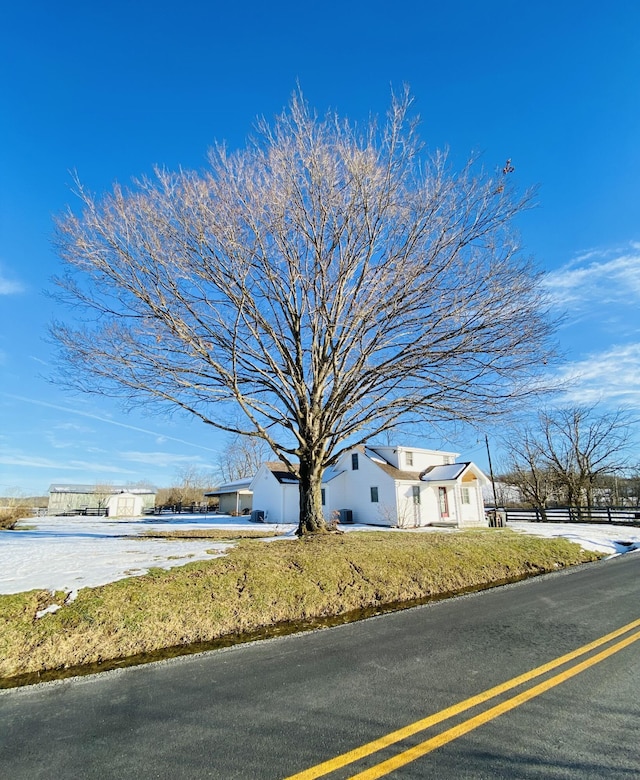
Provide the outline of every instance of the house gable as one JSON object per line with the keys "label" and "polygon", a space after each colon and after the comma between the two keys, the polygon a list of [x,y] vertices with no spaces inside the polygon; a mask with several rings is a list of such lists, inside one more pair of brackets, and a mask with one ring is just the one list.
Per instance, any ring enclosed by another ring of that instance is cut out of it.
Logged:
{"label": "house gable", "polygon": [[421,472],[431,466],[453,464],[459,453],[421,448],[400,446],[387,446],[373,445],[367,447],[367,451],[399,470],[407,472]]}

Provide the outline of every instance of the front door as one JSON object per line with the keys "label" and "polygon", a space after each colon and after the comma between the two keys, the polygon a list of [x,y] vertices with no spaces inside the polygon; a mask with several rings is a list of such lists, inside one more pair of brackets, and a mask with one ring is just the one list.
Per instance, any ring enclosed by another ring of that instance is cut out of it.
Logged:
{"label": "front door", "polygon": [[439,497],[439,501],[440,517],[443,519],[448,519],[449,517],[448,496],[446,487],[442,486],[438,488]]}
{"label": "front door", "polygon": [[412,486],[412,492],[413,514],[414,526],[418,528],[421,524],[421,503],[420,486]]}

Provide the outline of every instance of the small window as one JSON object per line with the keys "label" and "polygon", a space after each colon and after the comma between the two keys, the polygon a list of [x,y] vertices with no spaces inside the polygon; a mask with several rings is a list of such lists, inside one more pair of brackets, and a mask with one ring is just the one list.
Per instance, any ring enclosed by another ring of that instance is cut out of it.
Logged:
{"label": "small window", "polygon": [[378,488],[376,485],[376,487],[372,487],[370,488],[371,498],[371,502],[374,503],[378,503],[379,501]]}
{"label": "small window", "polygon": [[325,506],[326,498],[325,488],[321,488],[321,502],[322,506]]}
{"label": "small window", "polygon": [[420,488],[419,486],[412,486],[412,496],[414,505],[418,505],[421,503]]}
{"label": "small window", "polygon": [[461,496],[462,504],[470,504],[470,495],[469,488],[467,487],[462,487],[461,490]]}
{"label": "small window", "polygon": [[352,453],[351,458],[352,466],[352,470],[358,470],[359,466],[358,458],[358,454],[356,453]]}
{"label": "small window", "polygon": [[405,454],[406,465],[411,468],[414,464],[414,459],[413,455],[414,455],[412,451],[407,451]]}

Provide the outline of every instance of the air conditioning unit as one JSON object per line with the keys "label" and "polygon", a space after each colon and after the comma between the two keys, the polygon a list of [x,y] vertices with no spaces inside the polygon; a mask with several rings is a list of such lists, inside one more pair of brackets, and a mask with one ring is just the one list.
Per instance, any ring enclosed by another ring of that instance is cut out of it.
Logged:
{"label": "air conditioning unit", "polygon": [[349,509],[339,509],[339,520],[340,524],[353,524],[353,511]]}
{"label": "air conditioning unit", "polygon": [[265,514],[264,510],[251,510],[250,521],[253,522],[265,522]]}

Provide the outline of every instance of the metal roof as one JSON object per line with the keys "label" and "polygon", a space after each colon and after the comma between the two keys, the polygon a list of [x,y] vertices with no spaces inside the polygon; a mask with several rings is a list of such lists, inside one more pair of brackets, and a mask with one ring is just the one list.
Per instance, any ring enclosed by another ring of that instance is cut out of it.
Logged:
{"label": "metal roof", "polygon": [[457,463],[453,464],[432,466],[423,473],[420,477],[421,481],[429,482],[434,481],[440,482],[445,481],[453,481],[459,478],[464,472],[470,464],[468,463]]}
{"label": "metal roof", "polygon": [[85,494],[101,493],[102,494],[115,494],[124,492],[139,495],[154,494],[158,491],[154,488],[145,488],[122,485],[114,485],[110,484],[100,485],[78,484],[59,483],[55,484],[51,484],[48,493],[62,493]]}
{"label": "metal roof", "polygon": [[217,487],[212,491],[204,493],[205,496],[217,496],[236,493],[245,494],[249,494],[252,492],[249,488],[254,477],[250,477],[237,480],[223,484]]}

